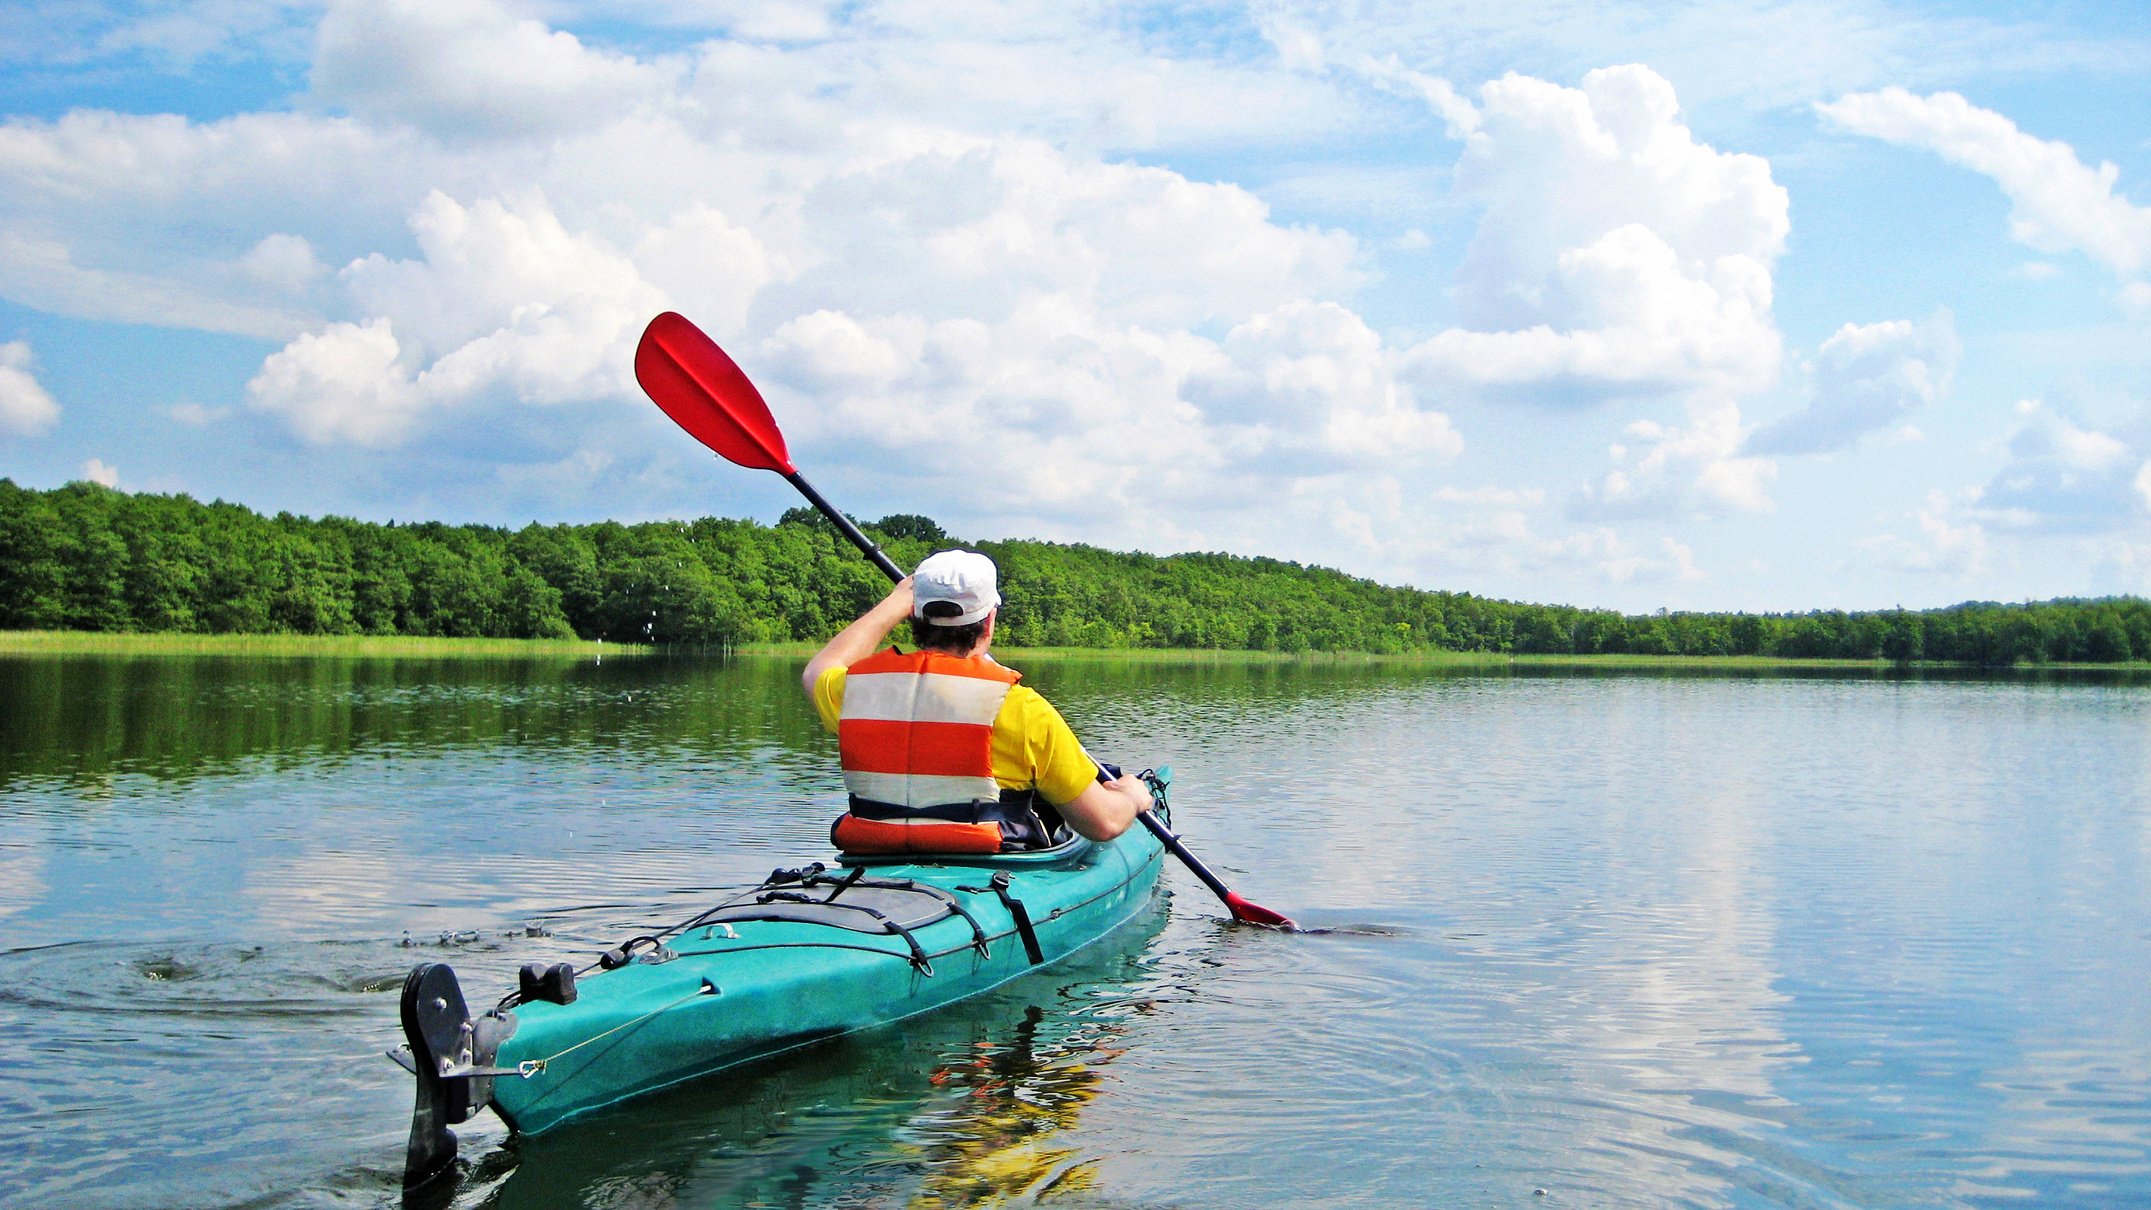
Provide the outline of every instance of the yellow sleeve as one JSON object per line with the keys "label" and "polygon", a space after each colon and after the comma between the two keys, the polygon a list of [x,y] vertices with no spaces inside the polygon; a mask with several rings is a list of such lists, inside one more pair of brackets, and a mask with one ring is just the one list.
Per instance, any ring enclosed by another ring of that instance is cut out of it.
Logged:
{"label": "yellow sleeve", "polygon": [[825,669],[816,680],[812,697],[815,708],[825,729],[832,734],[837,732],[844,696],[845,678],[848,670],[841,666]]}
{"label": "yellow sleeve", "polygon": [[1098,767],[1055,708],[1035,691],[1019,684],[1012,687],[993,723],[991,754],[996,779],[1003,787],[1018,789],[1035,787],[1049,802],[1058,805],[1074,800],[1096,778]]}

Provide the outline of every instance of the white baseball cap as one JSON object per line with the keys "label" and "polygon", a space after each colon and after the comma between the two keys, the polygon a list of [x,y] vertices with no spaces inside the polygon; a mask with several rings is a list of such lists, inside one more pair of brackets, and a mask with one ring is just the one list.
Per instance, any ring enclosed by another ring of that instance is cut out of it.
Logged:
{"label": "white baseball cap", "polygon": [[[952,550],[935,553],[923,560],[912,577],[914,597],[913,615],[938,626],[962,626],[978,622],[1002,602],[997,590],[997,568],[990,558],[974,551]],[[943,602],[955,605],[958,611],[950,615],[945,609],[928,614],[927,606]]]}

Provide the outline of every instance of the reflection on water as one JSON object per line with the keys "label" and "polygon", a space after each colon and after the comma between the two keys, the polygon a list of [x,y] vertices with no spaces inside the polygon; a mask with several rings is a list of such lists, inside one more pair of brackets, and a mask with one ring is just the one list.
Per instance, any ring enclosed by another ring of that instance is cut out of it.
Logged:
{"label": "reflection on water", "polygon": [[[2126,676],[1578,675],[1569,670],[1050,659],[1022,665],[1102,755],[1177,767],[1177,823],[1232,883],[1323,931],[1295,936],[1230,927],[1191,877],[1144,928],[964,1006],[637,1103],[531,1141],[479,1124],[464,1206],[1425,1205],[2151,1204],[2151,686]],[[480,999],[527,961],[573,959],[826,850],[826,822],[842,803],[829,743],[798,698],[794,660],[436,661],[207,658],[0,658],[0,1200],[14,1206],[391,1204],[410,1110],[408,1079],[378,1056],[397,1041],[395,993],[415,956],[450,958]]]}
{"label": "reflection on water", "polygon": [[1043,1009],[1029,1006],[1008,1044],[982,1043],[936,1069],[929,1080],[938,1087],[944,1104],[914,1118],[911,1127],[920,1137],[925,1180],[911,1206],[998,1205],[1013,1199],[1093,1189],[1092,1172],[1075,1148],[1054,1144],[1051,1135],[1075,1125],[1080,1110],[1101,1092],[1103,1078],[1099,1067],[1122,1053],[1108,1044],[1116,1031],[1108,1028],[1080,1040],[1042,1044]]}
{"label": "reflection on water", "polygon": [[720,682],[687,673],[710,665],[650,658],[598,661],[561,659],[464,660],[236,657],[0,657],[0,701],[23,706],[0,732],[0,791],[57,777],[97,797],[129,774],[179,781],[249,765],[297,772],[356,758],[537,745],[551,753],[563,748],[737,761],[797,750],[818,729],[811,716],[788,708],[779,691],[797,682],[782,660],[744,661],[729,667]]}

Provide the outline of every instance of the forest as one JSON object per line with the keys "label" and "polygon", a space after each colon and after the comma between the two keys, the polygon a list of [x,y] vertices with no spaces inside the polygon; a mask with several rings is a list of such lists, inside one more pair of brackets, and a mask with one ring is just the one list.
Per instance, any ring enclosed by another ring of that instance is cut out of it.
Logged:
{"label": "forest", "polygon": [[[710,646],[825,639],[886,592],[886,581],[812,510],[794,508],[773,525],[737,519],[501,527],[263,515],[238,504],[115,490],[83,481],[40,491],[0,478],[0,629],[604,639],[610,642]],[[1947,662],[1986,666],[2151,660],[2151,602],[2136,597],[1962,604],[1940,609],[1768,614],[1677,612],[1636,615],[1383,585],[1324,568],[1225,554],[1152,555],[1038,541],[962,542],[925,517],[901,513],[862,526],[903,567],[936,549],[965,544],[999,561],[1005,598],[998,641],[1013,646],[1401,653],[1441,651],[1563,655],[1725,656]]]}

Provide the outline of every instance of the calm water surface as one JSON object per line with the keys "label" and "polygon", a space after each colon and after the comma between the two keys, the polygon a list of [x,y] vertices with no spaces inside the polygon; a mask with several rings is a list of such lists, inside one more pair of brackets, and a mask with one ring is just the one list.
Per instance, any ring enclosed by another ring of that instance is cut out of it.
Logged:
{"label": "calm water surface", "polygon": [[[1323,930],[1294,936],[1227,926],[1199,883],[1175,870],[1155,912],[1107,945],[942,1014],[662,1095],[535,1139],[509,1140],[489,1115],[464,1128],[465,1206],[1814,1206],[2151,1205],[2151,688],[2141,681],[1466,675],[1386,668],[1035,663],[1028,669],[1101,755],[1176,766],[1178,822],[1193,844],[1249,896]],[[380,1056],[399,1041],[396,995],[414,959],[447,958],[480,1000],[528,960],[578,958],[782,866],[824,856],[839,785],[788,662],[0,658],[0,1203],[24,1206],[385,1205],[397,1200],[410,1080]]]}

